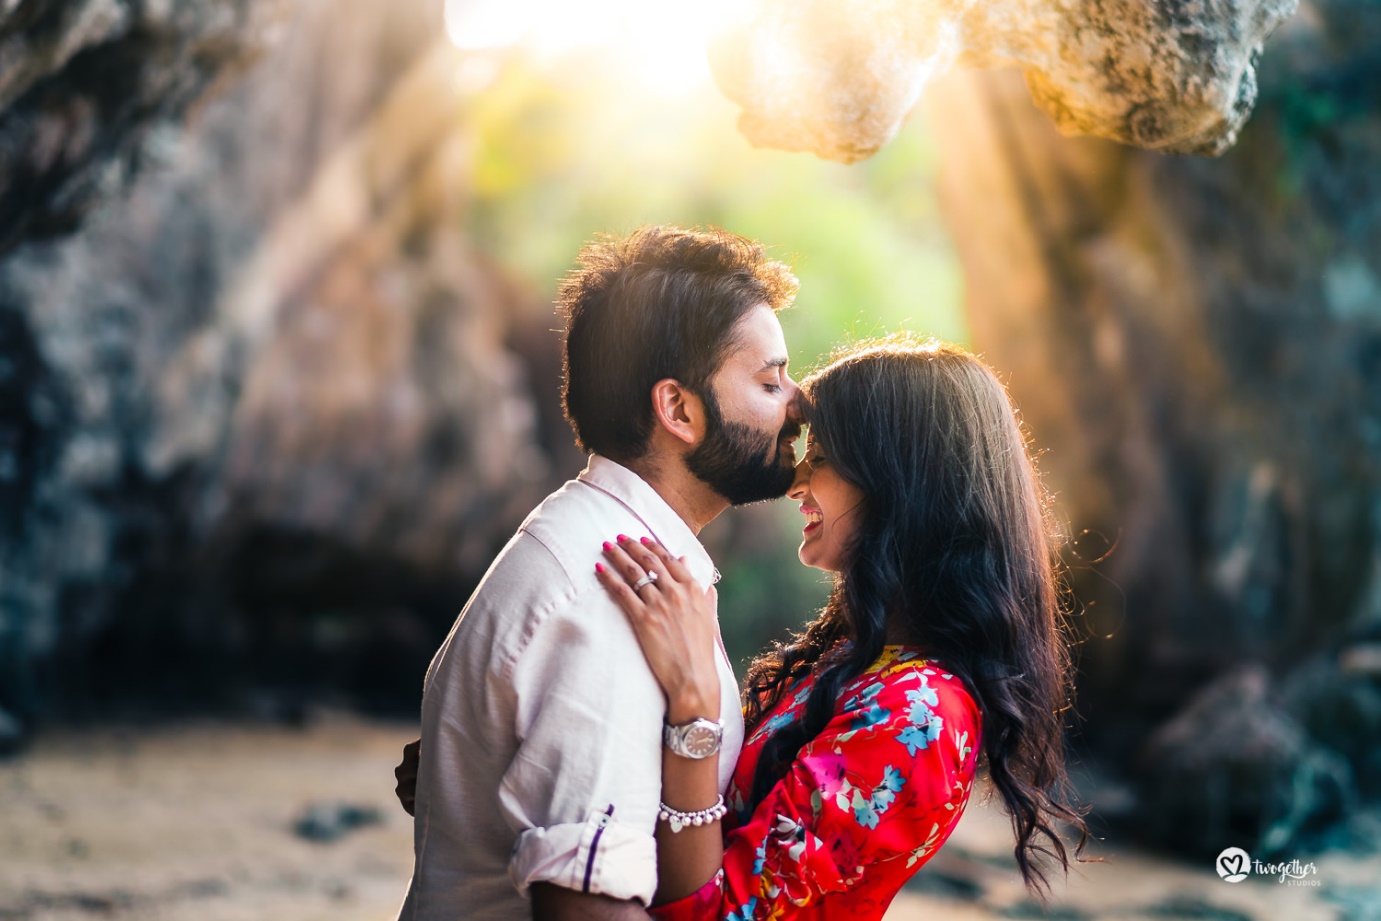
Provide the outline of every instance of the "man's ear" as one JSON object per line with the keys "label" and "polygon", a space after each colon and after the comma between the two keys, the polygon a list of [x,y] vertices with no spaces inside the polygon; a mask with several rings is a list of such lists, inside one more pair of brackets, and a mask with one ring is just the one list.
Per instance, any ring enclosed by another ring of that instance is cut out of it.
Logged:
{"label": "man's ear", "polygon": [[687,445],[697,445],[705,433],[705,411],[701,398],[675,379],[668,378],[657,381],[651,392],[654,415],[657,425]]}

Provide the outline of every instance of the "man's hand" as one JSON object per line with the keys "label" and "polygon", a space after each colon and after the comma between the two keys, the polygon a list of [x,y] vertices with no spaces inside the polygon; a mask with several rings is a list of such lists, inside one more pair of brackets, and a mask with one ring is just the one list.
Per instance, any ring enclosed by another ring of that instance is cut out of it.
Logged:
{"label": "man's hand", "polygon": [[394,773],[397,780],[395,792],[404,810],[410,815],[415,815],[415,796],[421,743],[420,739],[404,745],[402,761],[395,767]]}

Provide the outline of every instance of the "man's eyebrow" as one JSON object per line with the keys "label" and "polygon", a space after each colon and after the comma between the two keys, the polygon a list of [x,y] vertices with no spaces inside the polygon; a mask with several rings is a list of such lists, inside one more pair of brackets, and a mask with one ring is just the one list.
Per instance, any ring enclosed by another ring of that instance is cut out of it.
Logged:
{"label": "man's eyebrow", "polygon": [[759,369],[759,373],[764,370],[783,368],[788,365],[788,359],[784,357],[770,359],[765,362],[763,366]]}

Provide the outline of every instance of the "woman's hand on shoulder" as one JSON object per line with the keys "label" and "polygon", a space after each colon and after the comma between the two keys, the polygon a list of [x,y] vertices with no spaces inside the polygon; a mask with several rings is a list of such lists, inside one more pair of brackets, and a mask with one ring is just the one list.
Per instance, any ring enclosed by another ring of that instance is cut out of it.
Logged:
{"label": "woman's hand on shoulder", "polygon": [[620,534],[617,542],[605,542],[604,551],[608,564],[596,564],[598,578],[628,618],[648,662],[668,699],[667,721],[676,725],[699,717],[718,720],[720,712],[720,682],[715,661],[717,654],[717,596],[714,588],[701,589],[684,564],[684,558],[674,558],[661,544],[646,537],[639,541]]}

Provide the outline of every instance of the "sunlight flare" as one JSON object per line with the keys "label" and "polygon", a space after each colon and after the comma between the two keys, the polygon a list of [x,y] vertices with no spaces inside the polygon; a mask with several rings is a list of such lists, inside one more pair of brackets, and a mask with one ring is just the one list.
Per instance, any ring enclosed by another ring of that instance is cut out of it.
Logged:
{"label": "sunlight flare", "polygon": [[560,58],[577,51],[595,49],[619,61],[634,78],[629,87],[657,95],[673,95],[710,82],[711,77],[705,49],[707,41],[731,12],[730,3],[714,0],[691,7],[678,4],[651,4],[630,0],[595,0],[578,5],[546,0],[446,0],[445,21],[449,40],[464,52],[496,51],[520,46],[538,58]]}

